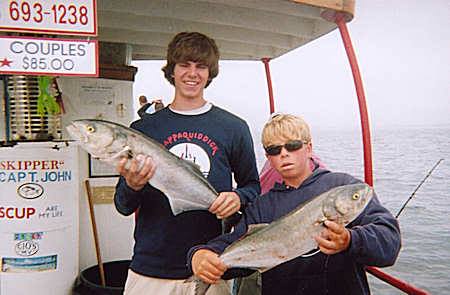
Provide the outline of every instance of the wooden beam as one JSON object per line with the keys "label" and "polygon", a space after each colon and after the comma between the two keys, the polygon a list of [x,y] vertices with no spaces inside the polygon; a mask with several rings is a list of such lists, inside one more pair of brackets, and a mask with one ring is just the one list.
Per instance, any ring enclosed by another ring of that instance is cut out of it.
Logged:
{"label": "wooden beam", "polygon": [[[327,10],[332,10],[326,13],[333,15],[337,12],[345,13],[346,17],[346,21],[350,21],[354,16],[355,0],[289,0],[299,4],[303,4],[310,5],[321,8],[326,11]],[[335,21],[327,17],[324,17],[327,21]]]}

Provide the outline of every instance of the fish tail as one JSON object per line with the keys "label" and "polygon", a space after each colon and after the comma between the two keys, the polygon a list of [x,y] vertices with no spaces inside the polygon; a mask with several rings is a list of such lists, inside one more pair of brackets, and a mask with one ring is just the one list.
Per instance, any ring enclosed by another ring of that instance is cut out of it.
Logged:
{"label": "fish tail", "polygon": [[195,286],[195,290],[194,294],[197,295],[205,295],[210,286],[210,284],[208,284],[200,280],[196,282]]}
{"label": "fish tail", "polygon": [[185,280],[184,283],[193,282],[195,283],[194,295],[205,295],[210,286],[211,285],[204,282],[197,277],[195,276],[191,276],[191,277]]}

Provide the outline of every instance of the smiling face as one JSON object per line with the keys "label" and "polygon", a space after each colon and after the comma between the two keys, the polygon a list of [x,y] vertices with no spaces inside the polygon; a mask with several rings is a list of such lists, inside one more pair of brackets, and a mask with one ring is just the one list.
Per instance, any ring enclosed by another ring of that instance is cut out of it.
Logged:
{"label": "smiling face", "polygon": [[209,70],[208,66],[201,62],[193,62],[189,61],[185,62],[176,63],[174,69],[173,75],[175,87],[175,99],[203,100],[203,92],[206,85],[208,81],[209,75]]}
{"label": "smiling face", "polygon": [[182,32],[174,36],[174,37],[169,44],[167,50],[167,64],[162,68],[165,78],[173,85],[175,85],[175,67],[184,64],[188,64],[189,62],[198,63],[202,65],[206,65],[208,69],[208,79],[204,87],[205,89],[218,74],[219,70],[219,66],[218,62],[220,54],[217,46],[214,40],[205,35],[198,32]]}

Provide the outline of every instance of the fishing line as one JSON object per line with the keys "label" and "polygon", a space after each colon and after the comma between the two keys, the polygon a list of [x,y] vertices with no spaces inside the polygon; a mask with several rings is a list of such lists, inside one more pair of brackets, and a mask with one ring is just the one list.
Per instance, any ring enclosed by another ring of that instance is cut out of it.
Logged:
{"label": "fishing line", "polygon": [[403,205],[395,217],[398,218],[401,213],[407,205],[412,198],[413,198],[415,194],[425,181],[432,173],[435,169],[444,159],[440,159],[432,168],[419,184],[407,200]]}
{"label": "fishing line", "polygon": [[305,258],[310,257],[320,252],[321,250],[317,248],[314,252],[314,249],[311,251],[307,253],[300,256],[301,257]]}

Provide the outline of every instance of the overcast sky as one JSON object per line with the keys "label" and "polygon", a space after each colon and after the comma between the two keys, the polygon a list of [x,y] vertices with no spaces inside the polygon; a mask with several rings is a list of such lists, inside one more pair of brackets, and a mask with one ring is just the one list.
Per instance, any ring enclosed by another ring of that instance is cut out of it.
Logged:
{"label": "overcast sky", "polygon": [[[450,126],[450,2],[446,0],[421,1],[417,0],[356,0],[355,19],[348,25],[362,75],[372,128],[414,125]],[[270,62],[277,111],[303,115],[315,129],[327,128],[354,129],[360,127],[357,100],[350,69],[339,32],[335,31]],[[269,110],[267,87],[263,64],[259,62],[227,62],[221,62],[219,75],[205,91],[205,98],[237,114],[246,120],[254,131],[260,129],[268,117]],[[134,90],[135,101],[141,93],[151,97],[161,97],[167,104],[173,97],[173,88],[164,79],[161,71],[162,61],[134,62],[138,69]]]}

